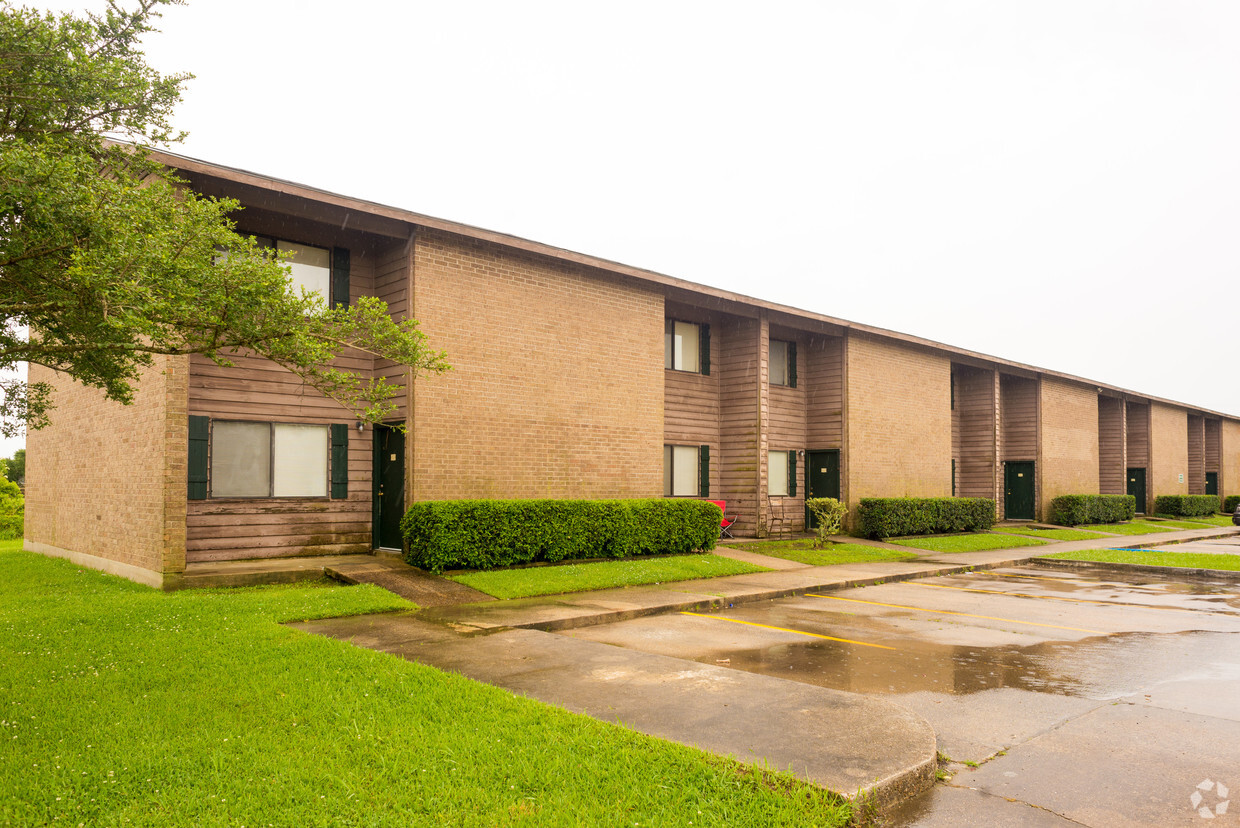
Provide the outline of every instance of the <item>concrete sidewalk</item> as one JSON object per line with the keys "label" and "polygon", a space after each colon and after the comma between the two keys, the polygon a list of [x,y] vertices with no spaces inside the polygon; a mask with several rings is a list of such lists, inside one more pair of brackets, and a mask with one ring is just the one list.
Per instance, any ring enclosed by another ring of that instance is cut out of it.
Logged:
{"label": "concrete sidewalk", "polygon": [[799,594],[1013,565],[1051,552],[1236,535],[1240,529],[1218,528],[945,555],[928,553],[916,561],[868,563],[821,567],[803,565],[724,547],[718,551],[771,567],[773,571],[712,579],[535,598],[430,607],[411,612],[305,622],[289,626],[400,656],[655,736],[795,773],[798,777],[846,795],[863,794],[882,810],[934,785],[937,737],[923,718],[891,701],[698,662],[640,652],[550,632],[684,610],[708,610]]}
{"label": "concrete sidewalk", "polygon": [[[926,552],[915,561],[894,561],[811,567],[746,551],[743,547],[719,547],[715,553],[770,567],[774,571],[672,583],[610,589],[598,591],[429,608],[420,617],[463,631],[492,631],[509,627],[554,631],[626,620],[642,616],[681,611],[702,611],[802,594],[806,592],[843,589],[878,583],[953,574],[973,568],[993,568],[1012,565],[1057,552],[1223,537],[1240,533],[1240,528],[1221,527],[1134,536],[1120,536],[987,551],[943,554]],[[906,546],[898,549],[916,552]]]}

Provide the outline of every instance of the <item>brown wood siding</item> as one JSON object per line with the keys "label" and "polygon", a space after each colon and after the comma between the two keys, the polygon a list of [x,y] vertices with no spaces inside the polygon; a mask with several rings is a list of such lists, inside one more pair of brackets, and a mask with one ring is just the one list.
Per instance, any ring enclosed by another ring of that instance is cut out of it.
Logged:
{"label": "brown wood siding", "polygon": [[1203,416],[1199,415],[1189,414],[1187,418],[1187,440],[1188,450],[1187,454],[1188,468],[1187,482],[1189,494],[1199,495],[1205,493],[1205,421]]}
{"label": "brown wood siding", "polygon": [[[772,384],[768,390],[767,428],[768,432],[768,451],[803,451],[807,445],[807,378],[802,372],[806,360],[808,337],[792,334],[786,331],[777,330],[770,336],[777,340],[795,342],[797,354],[797,388]],[[796,472],[796,495],[789,497],[777,498],[778,506],[782,511],[784,526],[798,532],[804,530],[805,457],[798,453]]]}
{"label": "brown wood siding", "polygon": [[721,496],[729,502],[729,511],[737,515],[738,531],[753,535],[757,527],[758,504],[756,500],[759,456],[759,436],[758,431],[760,322],[753,319],[731,319],[712,328],[712,346],[715,339],[719,339],[719,362],[717,368],[720,386],[720,437],[721,441],[720,486]]}
{"label": "brown wood siding", "polygon": [[188,501],[186,563],[255,558],[322,555],[368,552],[371,548],[372,430],[360,432],[351,427],[349,443],[349,499],[292,498],[235,500],[230,498]]}
{"label": "brown wood siding", "polygon": [[843,338],[815,336],[807,341],[804,362],[804,381],[806,400],[806,449],[841,449],[843,445]]}
{"label": "brown wood siding", "polygon": [[1124,436],[1124,402],[1117,398],[1099,396],[1098,402],[1099,466],[1099,482],[1101,494],[1122,495],[1127,493]]}
{"label": "brown wood siding", "polygon": [[1000,433],[1002,460],[1007,461],[1037,461],[1037,413],[1038,387],[1036,381],[1002,374],[1000,384],[1000,398],[1001,402]]}
{"label": "brown wood siding", "polygon": [[[408,241],[390,243],[378,251],[374,271],[373,285],[374,295],[387,303],[390,317],[401,322],[409,317],[410,269],[411,247]],[[393,401],[396,405],[396,410],[390,419],[404,421],[408,418],[407,393],[408,370],[406,366],[383,359],[375,359],[374,372],[400,389]]]}
{"label": "brown wood siding", "polygon": [[1205,472],[1219,472],[1221,468],[1221,421],[1216,419],[1205,419]]}
{"label": "brown wood siding", "polygon": [[956,495],[963,497],[995,498],[996,426],[993,372],[955,364],[952,373],[956,405],[953,410],[953,457],[956,469]]}
{"label": "brown wood siding", "polygon": [[[305,498],[229,499],[189,500],[186,522],[186,563],[241,559],[359,553],[371,550],[373,431],[369,428],[360,433],[354,426],[356,418],[339,404],[320,395],[288,371],[267,360],[251,355],[232,357],[233,367],[222,367],[201,356],[191,356],[187,413],[225,420],[320,424],[343,423],[349,424],[349,495],[347,499]],[[341,231],[304,221],[283,222],[247,211],[244,231],[325,246],[340,246],[350,248],[350,297],[375,295],[376,263],[386,260],[386,278],[391,279],[393,252],[404,244],[382,240],[382,257],[376,249],[376,239],[349,231]],[[363,353],[352,350],[336,361],[337,366],[367,374],[374,370],[374,359]]]}
{"label": "brown wood siding", "polygon": [[[1149,404],[1126,402],[1127,453],[1127,468],[1149,468]],[[1147,479],[1147,489],[1153,482]]]}

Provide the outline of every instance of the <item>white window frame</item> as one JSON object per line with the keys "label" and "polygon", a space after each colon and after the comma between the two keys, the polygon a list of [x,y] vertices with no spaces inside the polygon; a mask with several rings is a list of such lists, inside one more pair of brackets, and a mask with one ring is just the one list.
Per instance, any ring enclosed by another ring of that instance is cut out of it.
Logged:
{"label": "white window frame", "polygon": [[[673,445],[664,445],[664,497],[701,497],[701,446]],[[691,482],[692,492],[686,490],[691,487],[682,485],[686,467],[690,470],[688,475]],[[678,465],[682,474],[677,474]]]}
{"label": "white window frame", "polygon": [[[331,443],[330,424],[284,423],[265,421],[225,420],[211,419],[210,452],[208,482],[208,496],[213,499],[329,499],[331,491],[330,465]],[[217,462],[221,462],[223,453],[219,425],[227,428],[232,425],[250,426],[256,431],[265,425],[267,433],[266,469],[259,473],[265,475],[257,481],[266,485],[253,487],[250,491],[265,488],[266,493],[218,493],[217,484],[220,476]],[[298,472],[298,464],[305,468],[307,461],[312,468],[310,476]],[[313,450],[314,444],[321,440],[322,452]]]}
{"label": "white window frame", "polygon": [[665,369],[683,371],[693,373],[701,373],[701,324],[681,321],[668,318],[665,322]]}
{"label": "white window frame", "polygon": [[767,467],[768,485],[768,496],[774,496],[785,497],[789,496],[789,454],[787,450],[769,450]]}
{"label": "white window frame", "polygon": [[[790,387],[792,372],[792,350],[790,341],[771,339],[769,343],[768,352],[768,380],[771,385]],[[777,374],[776,369],[777,365],[776,354],[781,354],[779,365],[780,370]]]}

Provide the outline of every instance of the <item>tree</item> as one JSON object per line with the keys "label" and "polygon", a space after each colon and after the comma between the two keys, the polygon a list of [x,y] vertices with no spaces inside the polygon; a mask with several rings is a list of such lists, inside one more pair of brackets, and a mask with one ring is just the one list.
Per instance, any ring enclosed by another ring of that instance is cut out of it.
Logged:
{"label": "tree", "polygon": [[25,457],[26,451],[24,448],[16,450],[13,457],[5,460],[5,467],[4,476],[10,481],[20,485],[24,484]]}
{"label": "tree", "polygon": [[[386,381],[333,368],[332,359],[350,347],[401,363],[421,374],[445,371],[444,355],[429,348],[414,321],[392,321],[383,301],[363,297],[350,305],[330,309],[317,294],[293,293],[281,258],[235,232],[230,216],[240,207],[235,201],[197,196],[169,170],[154,162],[144,148],[180,141],[169,122],[187,75],[162,76],[146,64],[138,40],[153,29],[159,6],[181,0],[138,0],[137,9],[125,10],[112,0],[105,14],[82,17],[44,13],[0,1],[0,316],[0,373],[27,361],[60,371],[122,403],[131,402],[137,373],[157,355],[203,354],[223,365],[238,351],[249,350],[275,361],[364,419],[376,422],[391,413],[394,388]],[[0,431],[7,435],[46,424],[53,404],[50,385],[0,377]]]}

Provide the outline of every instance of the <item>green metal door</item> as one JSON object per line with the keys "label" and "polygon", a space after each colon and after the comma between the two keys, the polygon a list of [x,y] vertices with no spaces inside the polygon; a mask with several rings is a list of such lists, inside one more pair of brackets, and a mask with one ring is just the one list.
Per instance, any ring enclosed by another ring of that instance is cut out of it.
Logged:
{"label": "green metal door", "polygon": [[403,545],[399,524],[404,512],[405,460],[404,456],[405,436],[403,432],[389,426],[377,425],[374,431],[375,456],[374,491],[374,545],[379,548],[402,549]]}
{"label": "green metal door", "polygon": [[1035,513],[1034,462],[1030,461],[1004,462],[1005,490],[1005,520],[1034,520]]}
{"label": "green metal door", "polygon": [[1205,472],[1205,494],[1217,496],[1218,494],[1218,472]]}
{"label": "green metal door", "polygon": [[1144,515],[1146,508],[1146,468],[1128,468],[1127,473],[1127,494],[1134,496],[1136,501],[1136,513]]}
{"label": "green metal door", "polygon": [[[806,465],[806,498],[823,497],[840,498],[840,450],[818,450],[807,452]],[[806,526],[810,529],[816,528],[816,519],[807,507],[806,512]]]}

